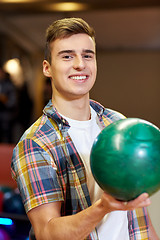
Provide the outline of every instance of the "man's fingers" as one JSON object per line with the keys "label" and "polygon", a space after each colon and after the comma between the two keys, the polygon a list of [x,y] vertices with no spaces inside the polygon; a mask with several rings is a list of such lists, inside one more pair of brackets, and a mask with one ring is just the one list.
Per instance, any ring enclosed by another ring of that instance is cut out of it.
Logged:
{"label": "man's fingers", "polygon": [[151,201],[149,197],[148,193],[144,193],[142,194],[135,199],[131,201],[128,202],[126,206],[127,209],[133,209],[137,208],[146,207],[150,205],[151,203]]}
{"label": "man's fingers", "polygon": [[140,195],[135,199],[127,202],[120,201],[115,199],[115,198],[110,195],[106,193],[104,193],[104,200],[105,200],[104,204],[108,209],[109,211],[122,210],[133,210],[137,208],[141,208],[149,206],[151,203],[151,201],[149,197],[148,193],[144,193]]}

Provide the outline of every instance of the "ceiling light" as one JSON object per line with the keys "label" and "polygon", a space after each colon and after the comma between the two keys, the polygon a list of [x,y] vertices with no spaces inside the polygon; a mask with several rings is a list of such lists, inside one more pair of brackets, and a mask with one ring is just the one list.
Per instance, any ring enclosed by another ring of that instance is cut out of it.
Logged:
{"label": "ceiling light", "polygon": [[69,2],[63,2],[59,3],[49,4],[46,6],[44,7],[48,9],[46,10],[57,11],[78,11],[87,10],[88,6],[88,5],[83,3]]}
{"label": "ceiling light", "polygon": [[34,0],[0,0],[0,3],[27,3],[34,2]]}

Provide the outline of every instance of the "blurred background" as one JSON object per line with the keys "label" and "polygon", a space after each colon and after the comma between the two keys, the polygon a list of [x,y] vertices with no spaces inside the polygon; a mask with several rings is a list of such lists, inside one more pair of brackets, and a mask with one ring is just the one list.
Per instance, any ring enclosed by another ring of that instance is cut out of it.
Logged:
{"label": "blurred background", "polygon": [[[69,1],[43,0],[0,0],[0,186],[0,210],[2,219],[9,217],[12,221],[11,225],[4,225],[4,221],[0,222],[0,239],[26,240],[28,237],[29,222],[22,209],[20,210],[21,203],[19,201],[19,208],[4,210],[4,197],[9,200],[9,193],[6,198],[6,192],[10,193],[11,205],[14,205],[12,195],[16,195],[16,201],[18,196],[16,185],[11,178],[10,173],[10,164],[13,148],[25,130],[41,115],[43,107],[48,101],[51,96],[51,91],[50,80],[44,77],[42,71],[42,63],[44,54],[45,36],[45,30],[54,20],[66,17],[81,17],[94,27],[96,33],[97,51],[98,71],[97,80],[95,85],[91,92],[91,98],[101,102],[104,106],[118,111],[129,117],[137,117],[147,120],[160,127],[160,113],[159,108],[160,98],[159,94],[160,84],[160,0],[120,0],[86,0],[67,2]],[[149,209],[150,214],[156,230],[160,237],[160,213],[159,202],[160,196],[158,191],[152,198],[152,203]]]}

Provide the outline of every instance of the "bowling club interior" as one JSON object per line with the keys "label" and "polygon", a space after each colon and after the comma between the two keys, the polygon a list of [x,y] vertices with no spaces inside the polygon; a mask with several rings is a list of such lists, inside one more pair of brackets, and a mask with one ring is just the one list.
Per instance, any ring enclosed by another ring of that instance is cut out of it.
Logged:
{"label": "bowling club interior", "polygon": [[[52,95],[50,82],[43,76],[42,69],[42,63],[44,54],[45,36],[45,31],[49,24],[55,20],[67,17],[81,17],[94,27],[96,34],[98,74],[96,82],[90,94],[91,98],[101,102],[104,106],[118,111],[129,117],[145,119],[160,128],[160,96],[159,92],[160,86],[160,2],[157,0],[135,0],[125,1],[111,0],[113,1],[99,0],[64,1],[58,0],[0,0],[0,68],[4,69],[9,75],[16,95],[15,110],[13,114],[13,120],[10,129],[10,138],[3,137],[0,141],[0,237],[2,234],[4,240],[28,240],[28,233],[30,228],[30,224],[22,205],[17,186],[11,176],[10,166],[13,148],[18,141],[22,134],[41,114],[43,108]],[[152,222],[160,238],[160,209],[159,205],[160,197],[160,191],[151,196],[152,203],[148,208]]]}

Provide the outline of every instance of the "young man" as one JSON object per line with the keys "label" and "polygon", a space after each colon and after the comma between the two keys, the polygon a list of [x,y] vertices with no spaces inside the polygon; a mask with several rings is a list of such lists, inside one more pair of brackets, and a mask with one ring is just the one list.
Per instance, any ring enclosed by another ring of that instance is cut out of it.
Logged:
{"label": "young man", "polygon": [[125,204],[102,191],[95,182],[92,176],[89,163],[89,157],[92,144],[95,138],[104,127],[113,122],[123,118],[123,115],[111,110],[105,108],[98,103],[89,99],[89,92],[95,82],[97,70],[96,61],[96,51],[94,31],[86,22],[78,18],[68,18],[56,21],[47,29],[46,58],[43,63],[43,71],[45,76],[51,78],[52,88],[52,99],[44,109],[43,114],[24,134],[14,150],[12,162],[12,169],[13,175],[17,182],[21,193],[25,208],[34,230],[35,234],[37,240],[64,239],[68,239],[81,240],[85,239],[118,240],[141,239],[158,239],[147,215],[146,207],[151,203],[147,193],[142,194],[136,199]]}

